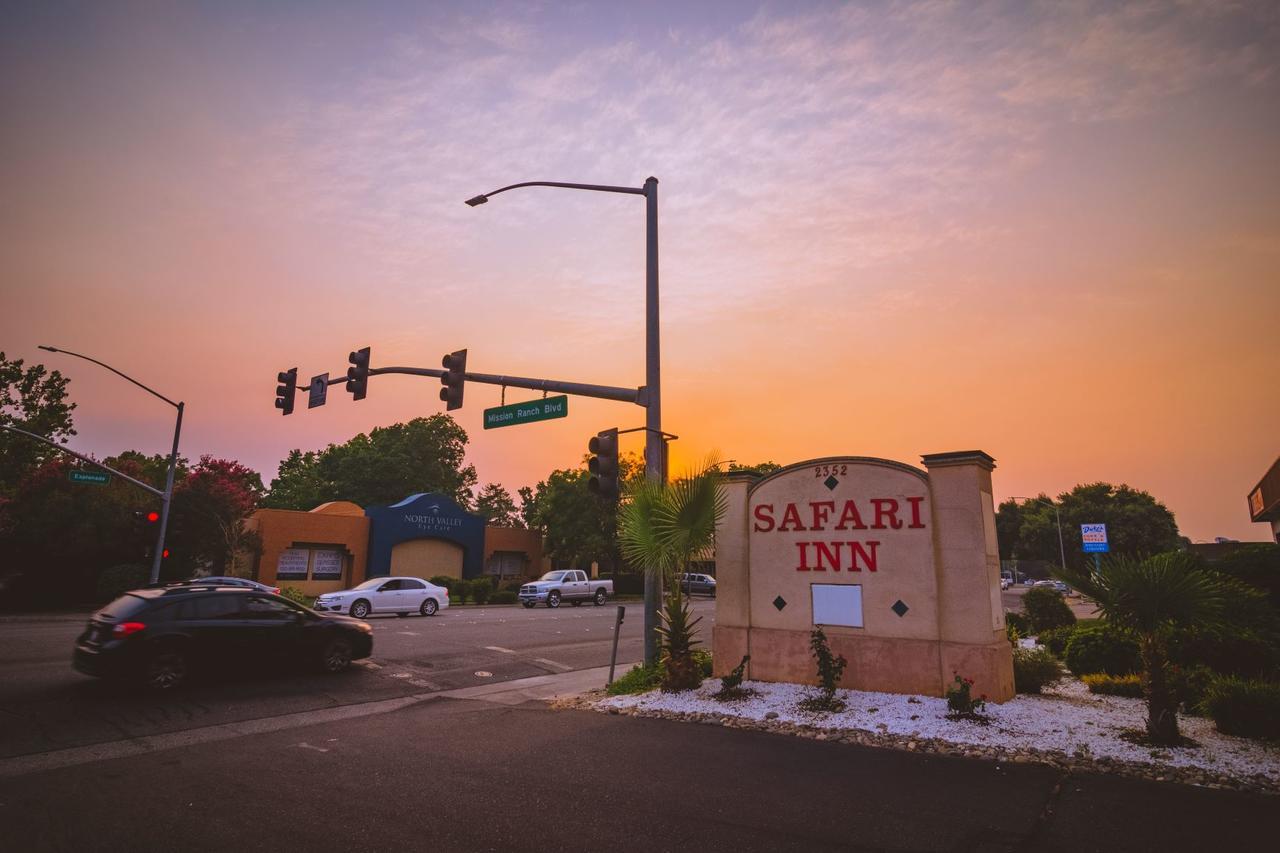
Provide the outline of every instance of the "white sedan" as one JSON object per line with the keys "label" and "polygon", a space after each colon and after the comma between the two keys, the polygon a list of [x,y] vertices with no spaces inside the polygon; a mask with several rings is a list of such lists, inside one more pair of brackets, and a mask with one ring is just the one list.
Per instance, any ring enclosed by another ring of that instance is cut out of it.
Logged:
{"label": "white sedan", "polygon": [[448,590],[419,578],[407,577],[381,577],[368,580],[349,590],[323,594],[317,597],[314,607],[315,611],[344,613],[361,620],[371,614],[390,613],[401,615],[417,612],[424,616],[431,616],[449,606]]}

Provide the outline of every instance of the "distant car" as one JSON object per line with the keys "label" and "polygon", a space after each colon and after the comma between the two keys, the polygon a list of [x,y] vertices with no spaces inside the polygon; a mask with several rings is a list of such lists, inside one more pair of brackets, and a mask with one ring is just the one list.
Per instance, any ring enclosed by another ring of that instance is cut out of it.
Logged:
{"label": "distant car", "polygon": [[522,585],[517,597],[527,609],[544,602],[548,608],[558,608],[562,600],[579,607],[584,601],[591,601],[597,606],[603,606],[614,589],[612,580],[590,578],[582,570],[556,570],[544,574],[538,580]]}
{"label": "distant car", "polygon": [[278,596],[281,591],[279,587],[270,586],[250,579],[227,576],[210,576],[193,578],[173,584],[183,586],[198,585],[231,586],[253,589],[262,592],[267,592]]}
{"label": "distant car", "polygon": [[406,615],[416,612],[424,616],[433,616],[449,606],[449,594],[447,589],[419,578],[409,577],[378,577],[366,581],[349,590],[320,594],[314,604],[314,609],[319,612],[347,613],[358,620],[373,614],[391,613]]}
{"label": "distant car", "polygon": [[129,591],[94,614],[74,645],[73,666],[90,676],[129,679],[156,690],[170,690],[186,682],[191,674],[218,668],[261,668],[309,662],[328,673],[345,670],[353,660],[368,657],[372,650],[372,628],[364,622],[340,616],[323,616],[282,598],[243,587],[179,586]]}
{"label": "distant car", "polygon": [[1065,596],[1075,595],[1070,587],[1064,582],[1057,580],[1039,580],[1032,585],[1035,587],[1044,587],[1054,589]]}
{"label": "distant car", "polygon": [[681,573],[675,576],[676,585],[683,591],[690,595],[697,594],[704,594],[714,597],[716,593],[716,581],[714,577],[705,574],[691,573],[687,574]]}
{"label": "distant car", "polygon": [[1000,581],[1000,586],[1001,590],[1009,589],[1012,583],[1011,579],[1007,577],[1002,577]]}

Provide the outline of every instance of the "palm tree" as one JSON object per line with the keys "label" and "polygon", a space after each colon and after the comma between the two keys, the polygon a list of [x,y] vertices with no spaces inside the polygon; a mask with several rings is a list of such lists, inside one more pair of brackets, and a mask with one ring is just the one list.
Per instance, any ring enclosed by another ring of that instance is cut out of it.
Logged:
{"label": "palm tree", "polygon": [[619,537],[622,554],[632,565],[642,565],[667,587],[659,635],[661,646],[661,660],[664,666],[663,689],[668,692],[696,688],[701,681],[693,656],[693,647],[699,644],[694,635],[701,617],[692,620],[688,605],[674,581],[676,572],[687,572],[692,558],[713,546],[716,526],[725,513],[726,501],[719,483],[718,463],[709,461],[693,472],[669,484],[641,481],[628,489],[628,500],[619,511]]}
{"label": "palm tree", "polygon": [[1231,586],[1216,575],[1201,568],[1193,555],[1185,552],[1170,552],[1142,559],[1120,556],[1103,560],[1097,573],[1075,568],[1055,571],[1057,576],[1095,601],[1104,618],[1115,627],[1132,632],[1138,639],[1144,671],[1144,689],[1148,705],[1147,736],[1152,743],[1176,745],[1180,740],[1177,722],[1177,703],[1169,684],[1167,675],[1169,636],[1175,629],[1197,626],[1208,627],[1220,625],[1226,620]]}

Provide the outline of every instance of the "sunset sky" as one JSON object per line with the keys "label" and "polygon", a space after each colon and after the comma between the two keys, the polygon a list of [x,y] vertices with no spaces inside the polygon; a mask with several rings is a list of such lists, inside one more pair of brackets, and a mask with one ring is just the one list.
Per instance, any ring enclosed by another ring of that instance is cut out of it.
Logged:
{"label": "sunset sky", "polygon": [[[1269,537],[1248,519],[1246,496],[1280,452],[1280,3],[930,2],[853,4],[741,3],[11,3],[0,31],[0,350],[68,373],[82,452],[168,451],[172,410],[95,366],[35,349],[41,343],[94,355],[187,404],[182,453],[235,457],[270,477],[289,448],[316,449],[374,427],[442,411],[436,379],[374,377],[362,403],[334,387],[328,406],[282,418],[272,404],[276,371],[344,373],[348,350],[371,345],[374,365],[438,366],[442,353],[466,346],[471,370],[635,387],[643,383],[644,205],[640,197],[528,188],[470,209],[464,199],[521,180],[639,185],[652,173],[660,182],[664,428],[679,435],[674,466],[711,453],[748,463],[853,454],[918,462],[922,453],[981,448],[996,458],[996,497],[1060,492],[1084,481],[1125,482],[1163,499],[1191,539]],[[470,384],[460,416],[481,481],[516,489],[578,462],[596,430],[643,424],[640,407],[573,397],[567,419],[484,432],[481,410],[499,404],[498,388]],[[507,403],[538,395],[509,390]]]}

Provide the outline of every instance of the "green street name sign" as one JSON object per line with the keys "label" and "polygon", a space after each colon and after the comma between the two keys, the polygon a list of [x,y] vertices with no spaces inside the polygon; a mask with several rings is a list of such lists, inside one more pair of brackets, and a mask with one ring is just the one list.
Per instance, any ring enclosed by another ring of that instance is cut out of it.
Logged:
{"label": "green street name sign", "polygon": [[551,419],[567,417],[568,399],[565,395],[486,409],[485,408],[483,426],[485,430]]}
{"label": "green street name sign", "polygon": [[111,480],[111,474],[104,472],[71,469],[68,473],[69,480],[73,482],[82,483],[88,483],[102,485],[108,484]]}

